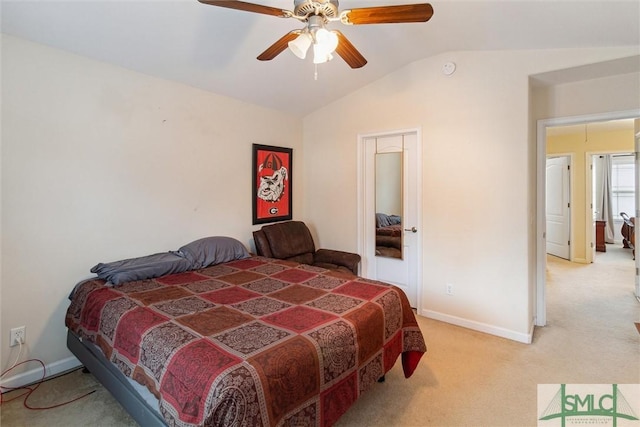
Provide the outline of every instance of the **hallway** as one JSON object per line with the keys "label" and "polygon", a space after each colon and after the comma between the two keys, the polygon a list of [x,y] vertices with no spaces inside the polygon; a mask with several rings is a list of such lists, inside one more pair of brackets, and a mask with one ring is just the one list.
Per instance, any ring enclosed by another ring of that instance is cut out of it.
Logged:
{"label": "hallway", "polygon": [[593,336],[610,334],[628,337],[626,329],[635,329],[634,322],[640,321],[640,304],[634,295],[634,281],[635,263],[630,249],[623,249],[621,244],[607,244],[607,252],[596,252],[596,261],[591,264],[574,263],[552,256],[547,256],[547,327],[563,327],[569,329],[572,334],[585,334]]}

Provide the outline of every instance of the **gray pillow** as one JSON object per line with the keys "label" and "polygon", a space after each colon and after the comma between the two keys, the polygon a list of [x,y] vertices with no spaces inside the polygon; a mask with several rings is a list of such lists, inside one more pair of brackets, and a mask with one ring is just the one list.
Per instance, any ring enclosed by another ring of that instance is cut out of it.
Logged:
{"label": "gray pillow", "polygon": [[187,271],[190,267],[190,262],[178,253],[166,252],[141,257],[105,263],[100,263],[93,267],[90,271],[98,275],[98,277],[107,281],[114,285],[117,285],[125,282],[153,278]]}
{"label": "gray pillow", "polygon": [[389,215],[388,217],[389,225],[396,225],[401,224],[401,217],[398,215]]}
{"label": "gray pillow", "polygon": [[242,243],[232,237],[217,236],[199,239],[179,248],[178,253],[184,256],[191,263],[191,269],[199,269],[212,265],[250,257],[250,255]]}
{"label": "gray pillow", "polygon": [[391,225],[389,221],[389,216],[383,213],[376,213],[376,226],[377,228],[384,227]]}

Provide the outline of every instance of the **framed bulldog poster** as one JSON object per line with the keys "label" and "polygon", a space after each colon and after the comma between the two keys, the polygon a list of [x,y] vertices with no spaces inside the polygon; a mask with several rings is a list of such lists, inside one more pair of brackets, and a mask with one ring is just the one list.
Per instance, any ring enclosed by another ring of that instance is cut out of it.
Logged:
{"label": "framed bulldog poster", "polygon": [[253,225],[258,224],[288,220],[292,219],[292,149],[265,145],[253,144],[253,196],[252,208],[253,212]]}

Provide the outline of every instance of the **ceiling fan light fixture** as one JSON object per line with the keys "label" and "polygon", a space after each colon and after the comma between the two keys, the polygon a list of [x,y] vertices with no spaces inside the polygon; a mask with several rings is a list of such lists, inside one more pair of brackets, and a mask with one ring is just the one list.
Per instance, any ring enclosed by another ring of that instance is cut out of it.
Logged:
{"label": "ceiling fan light fixture", "polygon": [[299,59],[305,59],[308,50],[311,44],[312,40],[308,33],[301,33],[297,38],[287,44],[289,48]]}
{"label": "ceiling fan light fixture", "polygon": [[319,28],[314,35],[314,63],[319,64],[329,61],[333,58],[332,54],[336,49],[338,45],[338,37],[335,32],[329,31],[324,28]]}
{"label": "ceiling fan light fixture", "polygon": [[[353,69],[362,67],[368,63],[362,55],[340,31],[327,31],[324,26],[335,21],[348,25],[413,23],[426,22],[433,16],[433,7],[428,3],[364,7],[339,11],[339,0],[294,0],[294,11],[238,0],[199,0],[199,2],[209,5],[284,18],[292,18],[306,24],[306,29],[290,31],[275,42],[256,58],[261,61],[267,61],[273,59],[289,47],[297,57],[304,59],[311,43],[315,46],[319,43],[321,52],[314,52],[314,62],[321,63],[331,59],[331,53],[335,51]],[[328,41],[317,41],[316,32],[320,33],[320,39],[325,37]],[[307,39],[301,34],[306,34]]]}
{"label": "ceiling fan light fixture", "polygon": [[321,44],[317,43],[313,45],[314,56],[313,60],[314,64],[321,64],[329,61],[334,58],[330,51],[329,53]]}
{"label": "ceiling fan light fixture", "polygon": [[316,42],[321,45],[323,49],[329,53],[331,53],[335,51],[338,45],[338,37],[335,32],[326,30],[325,28],[320,28],[322,29],[317,30],[315,36]]}

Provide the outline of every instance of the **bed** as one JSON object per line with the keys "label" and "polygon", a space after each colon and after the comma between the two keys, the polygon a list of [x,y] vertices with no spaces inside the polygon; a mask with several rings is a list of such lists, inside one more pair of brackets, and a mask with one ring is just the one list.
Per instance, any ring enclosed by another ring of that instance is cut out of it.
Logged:
{"label": "bed", "polygon": [[397,215],[389,215],[382,213],[376,213],[376,255],[398,258],[402,258],[402,231],[401,217]]}
{"label": "bed", "polygon": [[[164,258],[163,271],[144,278],[135,277],[125,262],[126,278],[98,277],[81,282],[74,288],[65,321],[68,328],[67,345],[83,364],[109,389],[140,425],[211,426],[245,425],[250,426],[302,425],[331,426],[369,388],[382,378],[400,357],[405,377],[411,377],[426,349],[424,339],[404,293],[392,285],[292,262],[244,254],[219,263],[206,261],[201,268],[168,268]],[[184,251],[170,254],[185,259]]]}

